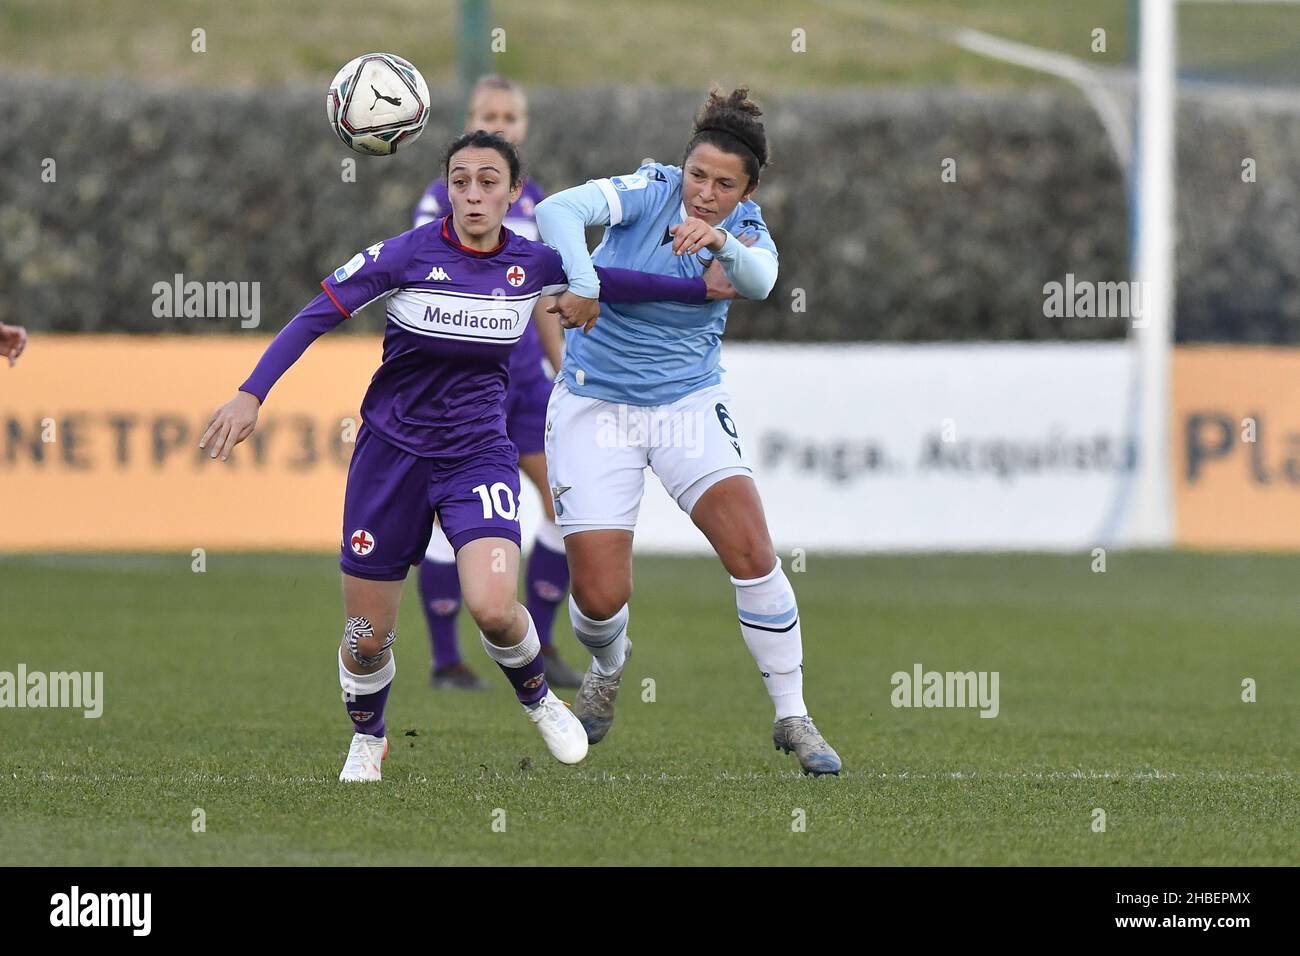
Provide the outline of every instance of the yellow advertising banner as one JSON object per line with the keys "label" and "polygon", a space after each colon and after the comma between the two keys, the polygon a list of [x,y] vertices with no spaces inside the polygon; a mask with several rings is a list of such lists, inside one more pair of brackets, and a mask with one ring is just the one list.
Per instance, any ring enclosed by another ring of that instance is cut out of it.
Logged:
{"label": "yellow advertising banner", "polygon": [[0,370],[0,552],[63,549],[174,549],[212,548],[329,550],[338,547],[346,471],[359,423],[359,403],[382,353],[378,337],[327,336],[317,341],[275,387],[260,415],[257,431],[223,463],[211,460],[196,446],[211,412],[235,394],[268,343],[266,336],[205,337],[72,336],[34,335],[16,366]]}
{"label": "yellow advertising banner", "polygon": [[1206,346],[1177,348],[1173,363],[1172,441],[1177,544],[1208,548],[1279,550],[1300,548],[1300,349],[1234,346]]}
{"label": "yellow advertising banner", "polygon": [[[338,546],[344,482],[359,419],[358,406],[382,352],[378,337],[326,336],[316,342],[275,388],[260,416],[258,431],[224,463],[211,461],[196,445],[208,417],[244,380],[268,343],[266,337],[174,337],[34,335],[18,365],[0,371],[0,551],[76,550],[271,549],[332,550]],[[1300,348],[1180,347],[1174,354],[1171,426],[1177,545],[1241,549],[1300,549]]]}

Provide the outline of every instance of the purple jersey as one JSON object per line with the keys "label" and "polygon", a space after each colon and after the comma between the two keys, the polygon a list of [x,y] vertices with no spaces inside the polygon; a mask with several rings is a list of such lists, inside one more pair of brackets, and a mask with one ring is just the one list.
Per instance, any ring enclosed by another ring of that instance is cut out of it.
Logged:
{"label": "purple jersey", "polygon": [[[450,216],[369,246],[321,282],[323,290],[276,335],[240,389],[264,402],[273,386],[315,340],[373,300],[388,295],[382,364],[373,376],[362,405],[362,417],[371,430],[400,449],[419,457],[458,460],[492,448],[514,449],[505,426],[508,357],[529,323],[538,298],[565,290],[567,284],[558,252],[543,243],[527,240],[502,228],[499,246],[484,253],[463,246],[450,229]],[[623,302],[670,301],[702,304],[708,296],[705,281],[597,266],[601,301]]]}
{"label": "purple jersey", "polygon": [[[544,352],[536,327],[530,322],[511,356],[509,366],[510,384],[527,386],[527,379],[544,375]],[[509,209],[502,224],[512,232],[526,239],[539,240],[539,235],[535,218],[535,206],[545,198],[544,190],[533,180],[524,176],[520,199]],[[451,211],[445,178],[439,178],[429,185],[415,209],[413,225],[417,227],[447,216]]]}
{"label": "purple jersey", "polygon": [[462,459],[507,444],[504,407],[510,349],[521,339],[539,296],[556,294],[568,286],[559,255],[543,243],[528,241],[503,228],[501,245],[486,253],[463,246],[449,231],[450,216],[416,228],[364,250],[322,282],[325,291],[346,316],[387,292],[387,318],[382,363],[373,377],[362,404],[362,418],[371,429],[396,446],[421,457]]}

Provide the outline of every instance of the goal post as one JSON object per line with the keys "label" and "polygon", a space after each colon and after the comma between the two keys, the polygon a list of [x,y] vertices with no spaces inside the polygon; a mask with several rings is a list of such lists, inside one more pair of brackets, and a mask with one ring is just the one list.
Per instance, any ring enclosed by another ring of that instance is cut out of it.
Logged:
{"label": "goal post", "polygon": [[1175,291],[1175,194],[1176,54],[1177,46],[1175,0],[1139,0],[1138,82],[1133,216],[1132,276],[1141,290],[1142,315],[1133,318],[1131,338],[1135,351],[1138,398],[1137,472],[1126,537],[1131,544],[1164,548],[1172,543],[1174,528],[1170,432],[1171,422],[1171,368]]}

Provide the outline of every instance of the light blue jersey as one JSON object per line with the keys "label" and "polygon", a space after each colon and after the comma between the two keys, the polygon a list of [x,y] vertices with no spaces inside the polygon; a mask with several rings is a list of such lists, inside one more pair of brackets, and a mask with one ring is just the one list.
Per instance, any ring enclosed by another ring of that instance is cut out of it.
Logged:
{"label": "light blue jersey", "polygon": [[[574,394],[634,405],[661,405],[721,382],[721,337],[725,329],[729,300],[719,300],[698,304],[664,302],[615,305],[601,302],[599,321],[588,334],[576,329],[566,331],[566,352],[560,376]],[[651,162],[633,174],[594,181],[609,206],[609,224],[600,245],[590,257],[594,264],[693,278],[700,278],[712,254],[704,249],[698,256],[673,254],[670,228],[686,219],[682,201],[682,169]],[[777,253],[757,203],[744,200],[719,226],[733,236],[756,233],[759,239],[750,251],[765,250],[775,261]]]}

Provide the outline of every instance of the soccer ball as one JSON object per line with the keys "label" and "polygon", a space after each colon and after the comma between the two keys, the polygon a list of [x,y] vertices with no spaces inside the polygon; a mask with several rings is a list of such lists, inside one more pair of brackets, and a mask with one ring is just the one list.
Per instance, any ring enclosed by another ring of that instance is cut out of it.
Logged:
{"label": "soccer ball", "polygon": [[344,144],[359,152],[378,155],[395,153],[399,145],[412,143],[424,129],[429,116],[429,92],[425,80],[412,64],[403,58],[387,53],[369,53],[351,60],[335,76],[327,93],[327,116],[331,126]]}

